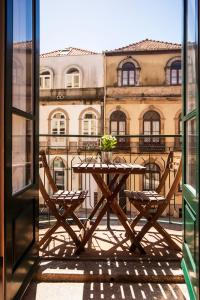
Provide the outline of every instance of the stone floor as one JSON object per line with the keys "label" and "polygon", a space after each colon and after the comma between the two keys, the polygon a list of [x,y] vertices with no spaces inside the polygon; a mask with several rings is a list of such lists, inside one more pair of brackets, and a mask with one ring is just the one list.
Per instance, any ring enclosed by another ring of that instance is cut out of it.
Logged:
{"label": "stone floor", "polygon": [[[112,226],[112,229],[107,230],[106,226],[102,225],[97,229],[83,252],[78,256],[74,255],[75,248],[68,235],[60,227],[49,243],[45,244],[40,253],[41,260],[37,275],[24,295],[23,300],[58,300],[64,300],[114,299],[118,300],[123,299],[171,299],[189,299],[186,286],[184,283],[182,271],[180,267],[182,253],[171,250],[155,230],[152,229],[145,237],[142,243],[147,253],[144,257],[137,253],[129,253],[130,241],[126,236],[122,227],[118,225]],[[182,235],[181,226],[172,224],[163,223],[166,229],[177,243],[181,245],[182,241]],[[44,228],[40,230],[40,236],[41,238],[47,229]],[[167,281],[170,277],[174,278],[171,283]],[[138,231],[141,229],[142,223],[135,230]],[[142,283],[136,281],[141,277]],[[75,232],[78,229],[74,227]]]}

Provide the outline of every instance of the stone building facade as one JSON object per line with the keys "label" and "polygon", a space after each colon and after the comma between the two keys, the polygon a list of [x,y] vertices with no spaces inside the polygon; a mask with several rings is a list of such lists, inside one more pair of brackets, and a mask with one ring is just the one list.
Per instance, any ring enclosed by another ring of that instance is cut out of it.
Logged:
{"label": "stone building facade", "polygon": [[[175,155],[179,156],[181,145],[181,138],[167,137],[152,137],[156,135],[175,135],[181,133],[181,45],[149,40],[144,40],[121,48],[99,54],[75,48],[69,48],[41,55],[40,92],[40,134],[52,134],[69,135],[69,137],[40,137],[40,146],[47,148],[49,155],[49,162],[56,181],[60,188],[90,188],[90,200],[85,204],[87,208],[92,207],[98,194],[98,189],[90,176],[85,177],[75,176],[72,171],[70,162],[74,163],[81,159],[92,161],[100,159],[98,155],[98,139],[91,136],[106,133],[119,136],[117,147],[113,154],[113,160],[118,161],[137,162],[147,166],[148,171],[145,176],[135,176],[129,179],[125,188],[129,188],[133,190],[150,189],[155,189],[163,171],[169,150],[175,151]],[[176,205],[172,204],[167,213],[179,215],[179,210],[181,206],[181,194],[176,196]],[[122,191],[119,196],[120,205],[126,210],[130,208],[126,201]],[[85,134],[91,137],[78,137]]]}
{"label": "stone building facade", "polygon": [[[118,150],[121,156],[124,160],[135,161],[144,165],[148,168],[148,172],[144,179],[136,177],[133,183],[127,183],[127,188],[134,189],[153,189],[158,185],[159,179],[163,171],[164,166],[169,150],[174,150],[177,156],[181,148],[181,142],[180,138],[168,137],[163,138],[153,137],[155,135],[175,135],[181,133],[181,112],[182,108],[181,93],[181,45],[156,41],[147,39],[112,51],[105,51],[105,132],[114,135],[122,135],[118,139]],[[181,207],[181,197],[176,203],[177,212]],[[136,136],[126,138],[125,135]],[[174,206],[170,209],[174,211]],[[140,138],[138,135],[144,135]]]}

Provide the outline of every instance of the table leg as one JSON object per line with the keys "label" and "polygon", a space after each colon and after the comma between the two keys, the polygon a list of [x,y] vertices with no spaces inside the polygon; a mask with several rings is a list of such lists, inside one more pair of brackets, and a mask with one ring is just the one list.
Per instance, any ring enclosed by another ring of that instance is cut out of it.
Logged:
{"label": "table leg", "polygon": [[[103,194],[100,199],[89,216],[88,219],[91,220],[92,220],[92,219],[96,213],[99,208],[102,204],[105,198],[105,197]],[[113,187],[119,176],[119,174],[115,174],[115,176],[114,176],[109,184],[109,189],[111,189]]]}

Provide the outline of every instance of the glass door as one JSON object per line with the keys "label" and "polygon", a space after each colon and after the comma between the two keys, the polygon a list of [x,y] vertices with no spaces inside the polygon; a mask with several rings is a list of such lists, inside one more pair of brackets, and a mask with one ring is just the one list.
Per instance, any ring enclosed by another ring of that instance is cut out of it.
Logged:
{"label": "glass door", "polygon": [[198,11],[199,9],[197,0],[184,0],[184,50],[183,54],[184,60],[184,79],[183,94],[184,98],[183,121],[183,132],[184,140],[183,144],[184,162],[183,185],[183,208],[184,224],[183,247],[183,255],[182,266],[191,299],[197,299],[199,294],[198,280],[199,274],[199,240],[198,236],[199,230],[199,80],[198,82],[199,64],[198,60],[199,52],[199,42],[198,38],[199,34],[198,26],[199,22],[198,17]]}
{"label": "glass door", "polygon": [[5,73],[5,121],[4,125],[5,131],[5,167],[4,171],[5,185],[5,270],[5,299],[11,299],[18,297],[24,286],[31,278],[31,274],[38,257],[38,249],[37,245],[38,237],[38,142],[38,101],[39,97],[38,90],[38,76],[39,72],[38,67],[38,23],[39,13],[37,0],[6,0],[5,5],[6,18]]}

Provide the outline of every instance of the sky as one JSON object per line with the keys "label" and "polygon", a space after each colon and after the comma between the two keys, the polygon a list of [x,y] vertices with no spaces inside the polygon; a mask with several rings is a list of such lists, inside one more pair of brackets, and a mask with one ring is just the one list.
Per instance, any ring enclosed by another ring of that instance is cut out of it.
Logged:
{"label": "sky", "polygon": [[182,43],[182,0],[69,0],[40,0],[40,36],[41,40],[40,49],[41,53],[47,52],[52,50],[61,49],[68,47],[75,47],[100,52],[117,48],[148,38],[150,39]]}

